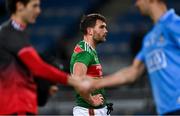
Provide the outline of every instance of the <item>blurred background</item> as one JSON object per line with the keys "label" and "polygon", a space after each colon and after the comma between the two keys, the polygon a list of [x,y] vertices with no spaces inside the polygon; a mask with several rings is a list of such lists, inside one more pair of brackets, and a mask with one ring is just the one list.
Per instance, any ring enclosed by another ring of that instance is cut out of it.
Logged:
{"label": "blurred background", "polygon": [[[109,33],[106,42],[100,45],[99,45],[97,49],[100,61],[103,67],[104,75],[110,74],[114,72],[123,67],[127,66],[131,63],[133,58],[137,53],[141,47],[141,41],[145,33],[151,29],[152,25],[151,20],[147,17],[142,17],[134,6],[134,0],[41,0],[42,14],[38,17],[36,25],[31,25],[29,30],[31,34],[31,42],[46,61],[63,70],[69,73],[69,64],[71,55],[74,47],[76,43],[80,40],[82,40],[82,36],[79,30],[79,26],[80,20],[82,16],[91,13],[100,13],[106,17],[108,21],[107,24]],[[141,77],[135,84],[112,88],[107,88],[107,95],[108,101],[114,103],[114,110],[111,115],[137,115],[144,114],[148,115],[152,114],[156,114],[154,103],[151,93],[150,85],[148,79],[148,77],[145,73],[142,79]],[[74,92],[72,88],[59,85],[59,90],[57,94],[51,97],[46,105],[42,107],[39,107],[39,114],[46,114],[72,115],[72,109],[74,105]],[[5,9],[5,0],[0,0],[0,23],[8,19],[8,15]],[[168,4],[169,8],[175,8],[176,12],[180,14],[180,0],[168,0]]]}

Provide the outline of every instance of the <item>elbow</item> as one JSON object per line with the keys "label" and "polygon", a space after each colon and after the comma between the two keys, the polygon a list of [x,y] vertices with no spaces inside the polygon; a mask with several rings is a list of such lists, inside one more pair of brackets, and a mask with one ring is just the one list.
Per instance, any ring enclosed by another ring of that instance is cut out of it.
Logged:
{"label": "elbow", "polygon": [[31,72],[34,76],[39,76],[39,74],[37,70],[32,69]]}
{"label": "elbow", "polygon": [[137,80],[140,75],[139,71],[135,70],[131,70],[131,72],[128,76],[127,74],[128,78],[126,79],[130,82],[128,83],[133,83]]}
{"label": "elbow", "polygon": [[127,78],[126,82],[129,84],[131,84],[135,82],[137,78],[135,77],[131,77]]}
{"label": "elbow", "polygon": [[29,68],[31,72],[34,76],[40,76],[40,70],[39,69],[41,68],[37,67],[31,67]]}
{"label": "elbow", "polygon": [[30,71],[34,76],[38,76],[39,75],[37,70],[32,68],[31,67]]}
{"label": "elbow", "polygon": [[130,79],[129,83],[134,83],[136,80],[136,78],[131,78],[133,79]]}

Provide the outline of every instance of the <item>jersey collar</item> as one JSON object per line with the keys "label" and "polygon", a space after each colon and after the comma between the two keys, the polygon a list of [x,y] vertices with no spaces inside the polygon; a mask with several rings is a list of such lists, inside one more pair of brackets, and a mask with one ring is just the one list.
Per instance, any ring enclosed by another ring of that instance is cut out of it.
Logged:
{"label": "jersey collar", "polygon": [[91,49],[95,51],[95,50],[90,44],[83,40]]}
{"label": "jersey collar", "polygon": [[26,29],[26,25],[20,23],[14,20],[12,20],[11,23],[12,25],[16,30],[23,31]]}
{"label": "jersey collar", "polygon": [[163,16],[162,15],[159,21],[162,22],[162,21],[166,21],[169,17],[175,13],[174,9],[172,9],[168,10]]}

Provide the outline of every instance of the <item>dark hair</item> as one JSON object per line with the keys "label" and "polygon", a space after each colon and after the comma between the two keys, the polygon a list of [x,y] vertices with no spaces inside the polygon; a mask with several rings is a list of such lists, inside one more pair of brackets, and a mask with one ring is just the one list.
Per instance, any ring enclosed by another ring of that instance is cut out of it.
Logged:
{"label": "dark hair", "polygon": [[90,14],[82,17],[84,18],[81,19],[80,26],[80,30],[83,34],[87,34],[87,28],[90,27],[94,27],[96,25],[96,21],[99,20],[104,21],[102,22],[106,22],[106,18],[100,14],[92,13],[94,14]]}
{"label": "dark hair", "polygon": [[159,0],[160,2],[167,3],[167,0]]}
{"label": "dark hair", "polygon": [[17,2],[21,2],[22,4],[27,5],[28,4],[30,0],[6,0],[6,7],[9,13],[12,14],[16,12],[16,4]]}

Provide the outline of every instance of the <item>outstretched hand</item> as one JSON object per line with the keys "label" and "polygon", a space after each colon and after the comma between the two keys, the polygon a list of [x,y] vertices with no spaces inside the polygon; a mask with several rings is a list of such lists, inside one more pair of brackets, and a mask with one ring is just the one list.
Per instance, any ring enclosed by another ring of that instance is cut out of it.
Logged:
{"label": "outstretched hand", "polygon": [[97,79],[93,79],[90,77],[86,75],[86,78],[83,78],[71,75],[71,77],[69,77],[69,84],[74,87],[75,90],[79,93],[80,93],[81,97],[82,95],[83,97],[87,102],[93,106],[98,106],[103,104],[104,103],[104,99],[102,95],[101,94],[93,95],[92,97],[91,92],[94,92],[92,91],[96,90],[96,86],[94,85],[97,85],[97,81],[98,83]]}
{"label": "outstretched hand", "polygon": [[90,93],[95,90],[94,86],[95,82],[94,79],[90,78],[81,78],[76,76],[72,76],[68,78],[70,79],[68,80],[70,85],[74,87],[77,92],[80,93],[86,94]]}

